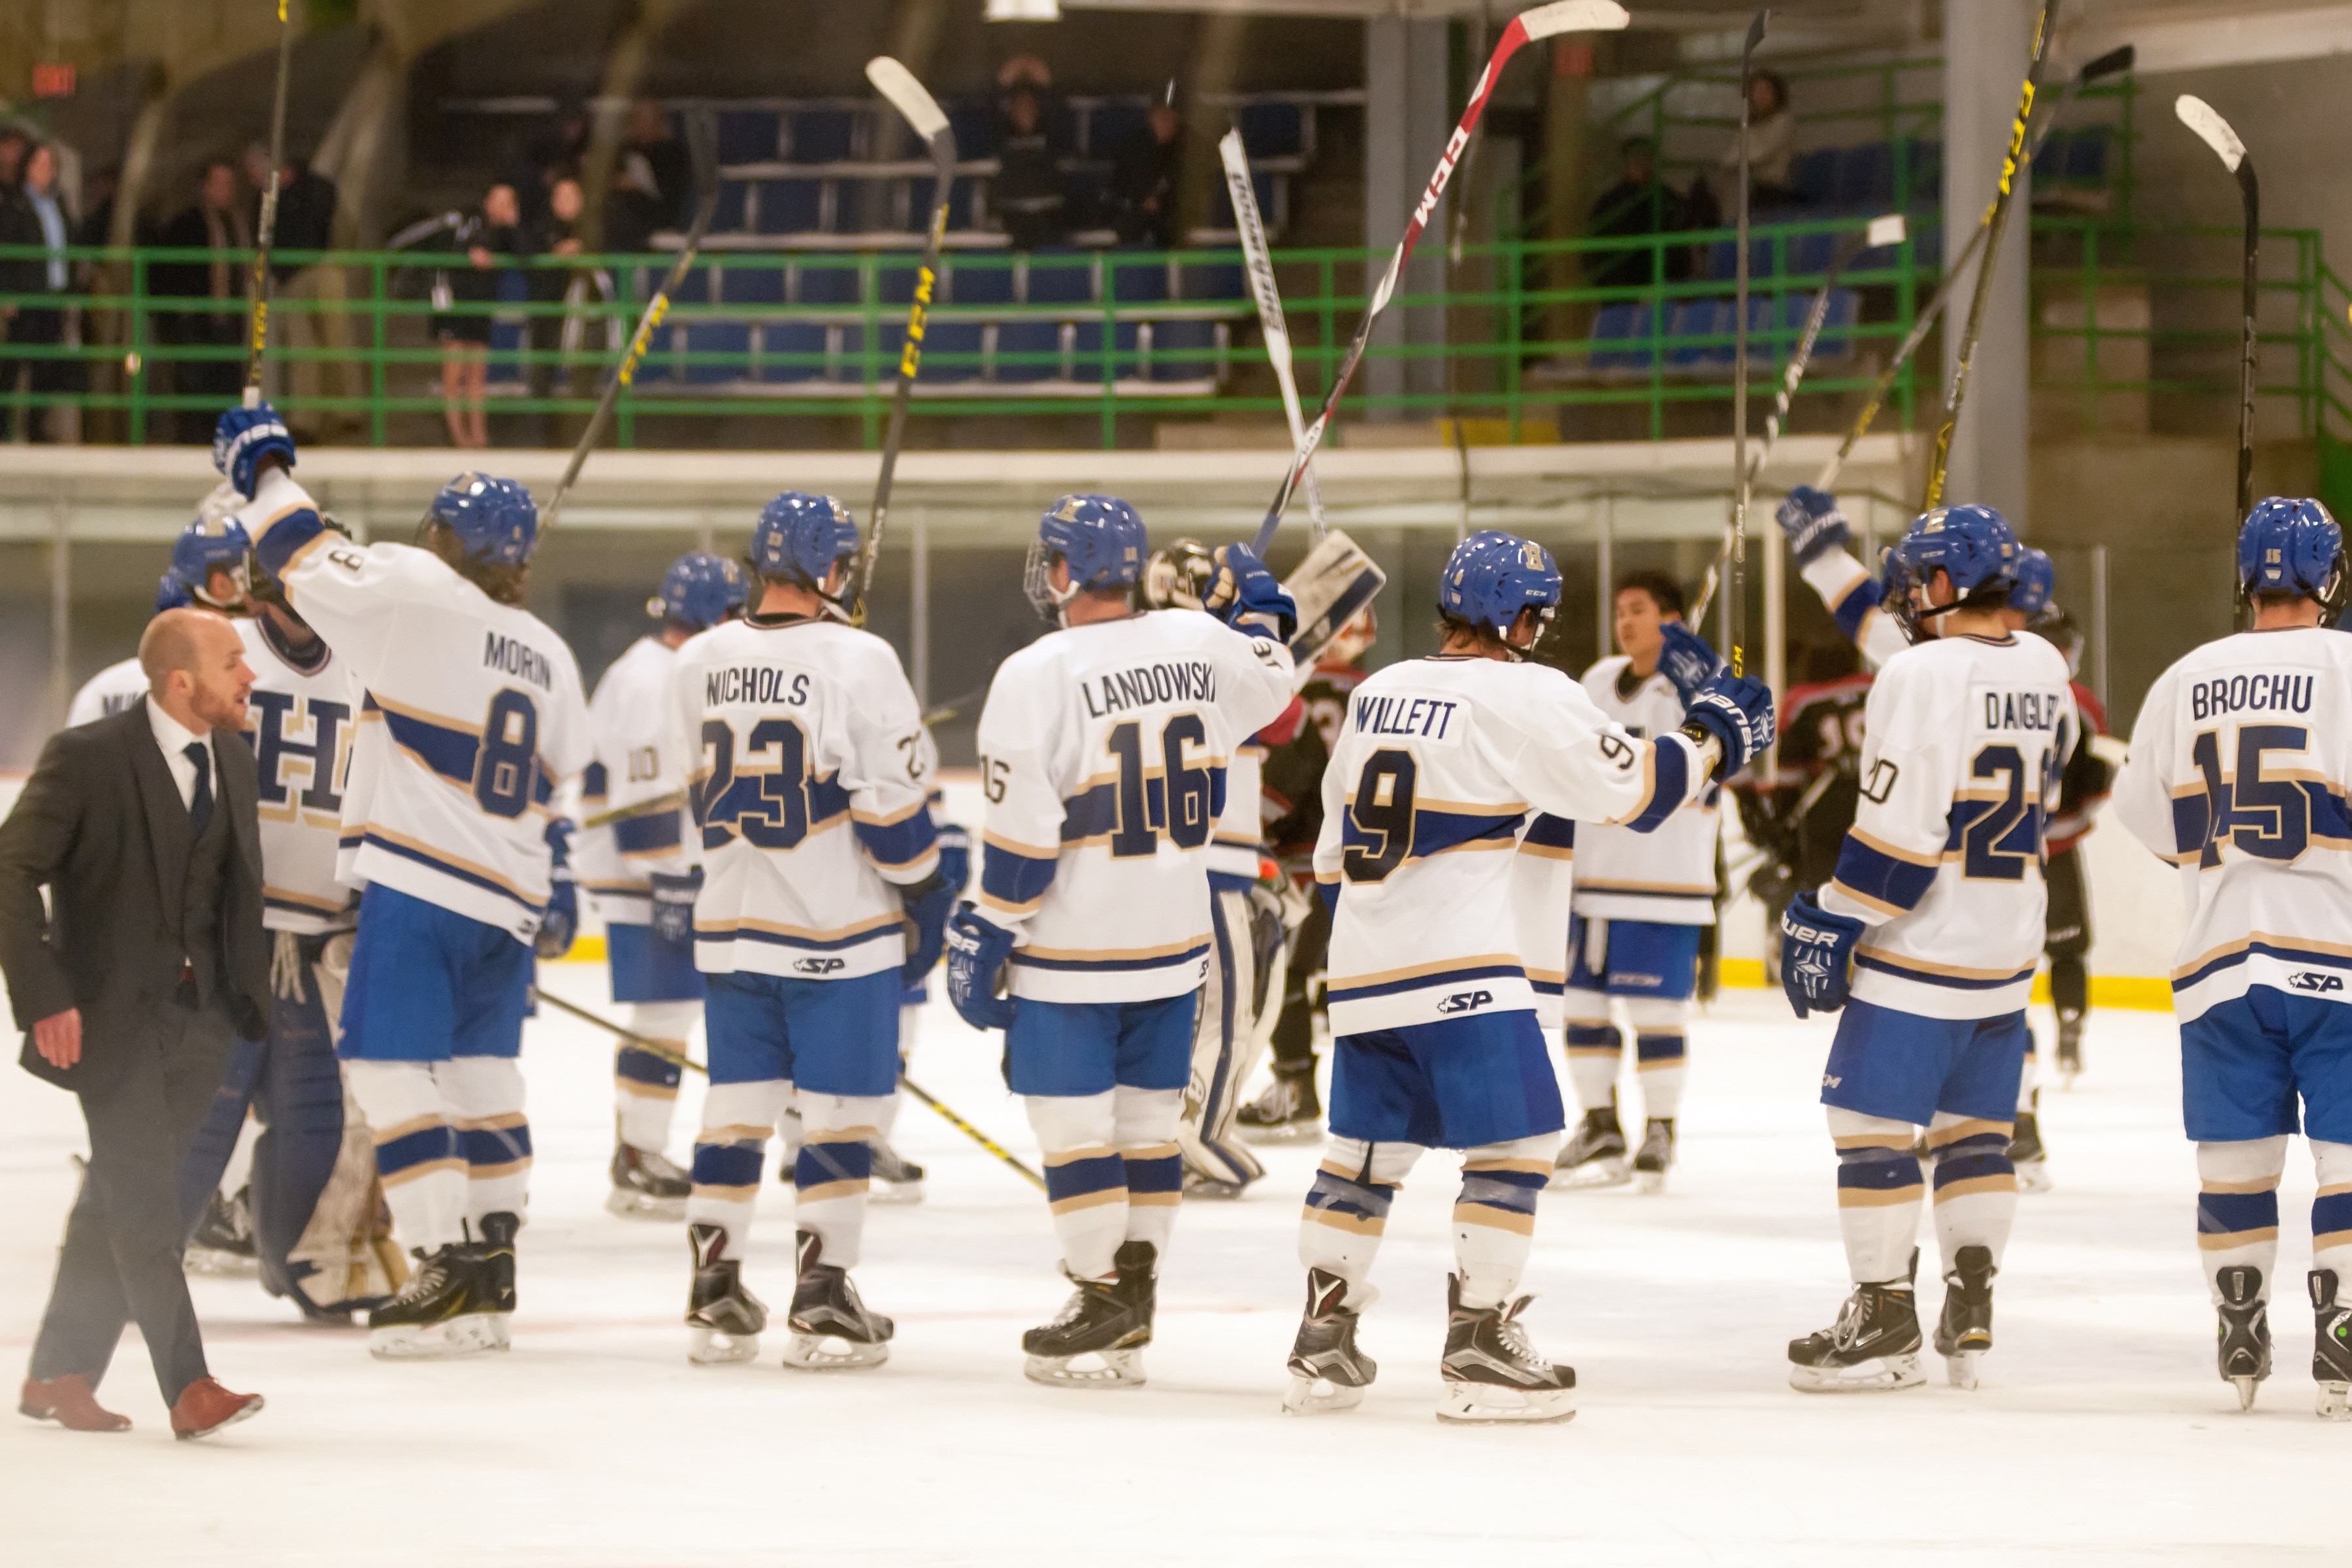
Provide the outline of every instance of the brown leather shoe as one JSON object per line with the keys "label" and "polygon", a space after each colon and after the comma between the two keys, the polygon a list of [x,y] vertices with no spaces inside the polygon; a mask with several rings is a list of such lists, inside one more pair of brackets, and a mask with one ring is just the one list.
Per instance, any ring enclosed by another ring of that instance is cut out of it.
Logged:
{"label": "brown leather shoe", "polygon": [[234,1394],[208,1376],[188,1384],[172,1408],[171,1424],[176,1439],[184,1440],[203,1437],[260,1412],[265,1403],[261,1395]]}
{"label": "brown leather shoe", "polygon": [[37,1420],[52,1420],[69,1430],[91,1432],[119,1432],[130,1429],[132,1422],[99,1405],[88,1380],[79,1374],[66,1374],[47,1381],[27,1377],[20,1392],[19,1413]]}

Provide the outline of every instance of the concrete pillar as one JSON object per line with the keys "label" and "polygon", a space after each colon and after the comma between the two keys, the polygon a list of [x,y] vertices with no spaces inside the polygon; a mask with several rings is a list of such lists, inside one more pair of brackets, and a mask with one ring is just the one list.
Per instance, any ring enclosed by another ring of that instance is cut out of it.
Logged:
{"label": "concrete pillar", "polygon": [[[2030,168],[2017,170],[2010,216],[1950,455],[1945,500],[1995,505],[2023,532],[2027,525],[2030,354],[2028,249],[2031,205]],[[1966,245],[1997,191],[2039,12],[2036,0],[1969,0],[1968,6],[1947,11],[1944,140],[1944,248],[1948,267]],[[1946,322],[1944,373],[1948,383],[1975,282],[1972,277],[1955,300]]]}
{"label": "concrete pillar", "polygon": [[[1366,21],[1365,194],[1365,244],[1377,254],[1368,262],[1367,290],[1376,283],[1454,128],[1447,79],[1447,23],[1388,16]],[[1442,394],[1446,386],[1442,359],[1369,359],[1359,375],[1370,395]],[[1404,345],[1439,345],[1444,342],[1445,323],[1442,307],[1391,305],[1373,339],[1373,348]],[[1399,295],[1436,294],[1443,289],[1445,207],[1440,206],[1399,289]]]}

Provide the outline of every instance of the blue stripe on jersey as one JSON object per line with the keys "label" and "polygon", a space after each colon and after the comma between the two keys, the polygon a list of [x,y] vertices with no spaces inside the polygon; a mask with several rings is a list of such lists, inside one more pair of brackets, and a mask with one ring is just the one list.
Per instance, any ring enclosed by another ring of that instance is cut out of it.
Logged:
{"label": "blue stripe on jersey", "polygon": [[1842,634],[1850,641],[1858,641],[1862,623],[1872,610],[1878,607],[1881,600],[1881,584],[1877,579],[1865,574],[1832,609],[1832,617]]}
{"label": "blue stripe on jersey", "polygon": [[1834,881],[1861,896],[1906,911],[1915,909],[1936,880],[1939,868],[1935,865],[1921,865],[1887,855],[1849,834],[1844,841],[1835,868]]}
{"label": "blue stripe on jersey", "polygon": [[[2177,854],[2186,855],[2201,851],[2210,838],[2240,837],[2239,847],[2251,854],[2263,854],[2263,844],[2279,842],[2282,814],[2278,804],[2237,806],[2234,780],[2221,784],[2218,801],[2204,794],[2173,797],[2171,809]],[[2305,796],[2309,836],[2341,839],[2352,837],[2352,805],[2318,781],[2272,781],[2259,787],[2274,790],[2284,784],[2292,782]]]}
{"label": "blue stripe on jersey", "polygon": [[2276,1230],[2280,1223],[2278,1198],[2275,1190],[2255,1193],[2200,1193],[2197,1207],[2198,1232],[2201,1235],[2226,1236],[2258,1230]]}
{"label": "blue stripe on jersey", "polygon": [[746,940],[803,951],[834,952],[900,934],[904,929],[901,921],[895,921],[838,938],[815,938],[788,934],[743,926],[696,931],[695,941],[698,943],[722,943]]}
{"label": "blue stripe on jersey", "polygon": [[[1409,858],[1426,858],[1479,840],[1515,840],[1525,813],[1508,816],[1460,814],[1415,810]],[[1347,844],[1363,843],[1370,847],[1375,843],[1375,837],[1355,833],[1352,816],[1344,825]]]}
{"label": "blue stripe on jersey", "polygon": [[[1121,827],[1118,782],[1100,783],[1063,801],[1065,816],[1060,837],[1066,844],[1111,835]],[[1155,773],[1143,780],[1145,822],[1151,830],[1165,830],[1168,826],[1168,797],[1164,776]],[[1227,794],[1227,773],[1223,767],[1210,766],[1192,771],[1207,773],[1209,784],[1206,821],[1195,825],[1207,833],[1223,813]]]}
{"label": "blue stripe on jersey", "polygon": [[1526,978],[1523,965],[1514,964],[1473,965],[1361,986],[1329,986],[1327,991],[1327,1003],[1355,1002],[1482,979]]}
{"label": "blue stripe on jersey", "polygon": [[1650,833],[1671,818],[1681,806],[1689,792],[1690,750],[1675,741],[1662,737],[1653,742],[1654,767],[1653,792],[1647,804],[1640,813],[1623,825],[1637,832]]}
{"label": "blue stripe on jersey", "polygon": [[821,778],[811,777],[805,785],[812,829],[852,809],[849,791],[840,786],[836,773]]}
{"label": "blue stripe on jersey", "polygon": [[422,1164],[453,1162],[460,1158],[458,1134],[455,1129],[443,1122],[415,1131],[377,1145],[375,1152],[379,1176],[389,1179]]}
{"label": "blue stripe on jersey", "polygon": [[897,822],[888,824],[853,823],[854,831],[869,858],[879,867],[893,868],[912,865],[935,846],[938,832],[928,811],[919,808]]}
{"label": "blue stripe on jersey", "polygon": [[613,824],[616,847],[624,854],[656,854],[677,849],[683,841],[678,814],[673,807],[642,816],[624,818]]}
{"label": "blue stripe on jersey", "polygon": [[583,795],[584,802],[603,802],[609,797],[609,773],[603,762],[592,762],[583,773]]}
{"label": "blue stripe on jersey", "polygon": [[[2342,1237],[2352,1231],[2352,1193],[2325,1193],[2315,1197],[2311,1210],[2311,1228],[2315,1246],[2343,1245]],[[2338,1238],[2331,1242],[2328,1237]]]}
{"label": "blue stripe on jersey", "polygon": [[1058,863],[1058,857],[1033,857],[1015,852],[994,841],[984,844],[981,888],[984,896],[1009,906],[1024,907],[1041,898],[1052,883]]}
{"label": "blue stripe on jersey", "polygon": [[1538,812],[1534,816],[1521,842],[1529,847],[1573,850],[1576,826],[1573,820]]}
{"label": "blue stripe on jersey", "polygon": [[2341,953],[2307,950],[2278,942],[2250,941],[2244,947],[2217,956],[2189,973],[2173,979],[2172,987],[2177,993],[2199,984],[2221,971],[2245,963],[2251,956],[2261,955],[2292,963],[2352,972],[2352,960]]}
{"label": "blue stripe on jersey", "polygon": [[398,843],[373,833],[363,833],[355,840],[347,837],[341,842],[346,848],[354,842],[417,862],[460,881],[509,899],[535,915],[544,913],[545,904],[529,900],[505,885],[424,849]]}
{"label": "blue stripe on jersey", "polygon": [[1195,963],[1209,952],[1210,943],[1203,942],[1190,949],[1172,953],[1147,957],[1091,959],[1040,957],[1018,947],[1013,952],[1012,963],[1042,970],[1068,973],[1112,973],[1146,971]]}
{"label": "blue stripe on jersey", "polygon": [[303,506],[285,513],[270,523],[255,546],[256,554],[271,577],[280,577],[292,555],[326,531],[318,511]]}
{"label": "blue stripe on jersey", "polygon": [[2035,966],[2030,965],[2011,975],[1988,978],[1965,977],[1918,970],[1879,953],[1859,952],[1854,955],[1857,965],[1917,983],[1960,990],[1992,990],[2013,984],[2031,978]]}
{"label": "blue stripe on jersey", "polygon": [[371,699],[369,706],[380,712],[394,741],[424,762],[433,772],[457,784],[470,785],[474,778],[479,735],[381,707]]}

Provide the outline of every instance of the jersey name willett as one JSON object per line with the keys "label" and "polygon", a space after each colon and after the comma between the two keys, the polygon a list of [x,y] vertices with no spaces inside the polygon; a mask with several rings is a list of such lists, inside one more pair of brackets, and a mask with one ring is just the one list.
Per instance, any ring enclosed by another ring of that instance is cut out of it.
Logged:
{"label": "jersey name willett", "polygon": [[484,666],[525,680],[545,690],[552,690],[553,675],[551,662],[544,655],[517,640],[493,631],[486,634],[483,659]]}
{"label": "jersey name willett", "polygon": [[1361,733],[1449,740],[1450,722],[1459,704],[1454,700],[1420,697],[1359,696],[1354,702],[1354,717],[1357,730]]}
{"label": "jersey name willett", "polygon": [[2200,721],[2220,714],[2246,710],[2290,710],[2300,714],[2310,711],[2315,681],[2314,675],[2257,674],[2223,677],[2193,682],[2189,689],[2192,720]]}
{"label": "jersey name willett", "polygon": [[1212,664],[1203,660],[1163,661],[1095,676],[1082,683],[1080,689],[1092,719],[1148,705],[1182,700],[1210,702],[1216,700],[1215,671]]}

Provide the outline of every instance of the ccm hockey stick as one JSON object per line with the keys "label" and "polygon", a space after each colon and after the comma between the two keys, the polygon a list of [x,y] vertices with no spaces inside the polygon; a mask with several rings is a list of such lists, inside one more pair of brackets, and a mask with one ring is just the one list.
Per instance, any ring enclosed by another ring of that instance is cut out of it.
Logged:
{"label": "ccm hockey stick", "polygon": [[2258,302],[2259,192],[2254,167],[2240,137],[2219,113],[2200,98],[2184,94],[2176,99],[2176,116],[2216,153],[2226,169],[2235,176],[2241,192],[2243,213],[2242,300],[2242,328],[2235,527],[2252,509],[2252,426],[2258,361],[2257,311]]}
{"label": "ccm hockey stick", "polygon": [[902,444],[911,393],[918,374],[929,310],[935,293],[957,159],[956,143],[948,117],[913,74],[893,57],[877,56],[866,64],[867,79],[926,142],[935,168],[933,199],[899,362],[889,421],[876,482],[868,536],[856,599],[856,618],[864,619],[887,519],[896,464]]}
{"label": "ccm hockey stick", "polygon": [[1504,28],[1487,64],[1470,89],[1468,103],[1407,224],[1388,268],[1375,287],[1355,336],[1328,389],[1317,418],[1308,426],[1256,537],[1254,547],[1262,555],[1268,547],[1348,385],[1365,352],[1372,329],[1393,294],[1415,245],[1435,208],[1509,58],[1529,41],[1576,31],[1612,31],[1625,28],[1631,17],[1615,0],[1555,0],[1515,16]]}
{"label": "ccm hockey stick", "polygon": [[[667,1045],[627,1028],[534,985],[530,993],[532,999],[588,1024],[624,1041],[637,1049],[677,1067],[708,1076],[708,1068]],[[1040,1191],[1046,1187],[1042,1176],[937,1099],[902,1074],[899,1079],[901,1086],[988,1152],[1016,1171]]]}
{"label": "ccm hockey stick", "polygon": [[[1815,489],[1832,491],[1853,450],[1870,427],[1904,368],[1935,326],[1970,265],[1984,247],[1992,210],[1990,205],[1962,251],[1947,270],[1943,279],[1872,388],[1841,444],[1813,482]],[[2030,143],[2026,161],[2031,164],[2077,94],[2095,81],[2132,69],[2136,57],[2135,47],[2126,44],[2086,64],[2068,84],[2051,114],[2044,119]]]}
{"label": "ccm hockey stick", "polygon": [[1735,677],[1743,676],[1747,515],[1752,489],[1752,472],[1748,462],[1748,307],[1750,299],[1751,154],[1750,125],[1755,53],[1764,38],[1771,13],[1768,8],[1755,13],[1744,40],[1739,83],[1740,100],[1738,136],[1738,180],[1736,229],[1734,382],[1734,508],[1730,542],[1730,590],[1725,607],[1729,669]]}
{"label": "ccm hockey stick", "polygon": [[292,30],[289,18],[287,0],[278,0],[278,49],[269,148],[270,168],[260,203],[256,247],[250,277],[248,350],[242,399],[244,408],[256,409],[261,401],[264,363],[268,336],[269,279],[268,263],[273,243],[281,171],[283,167],[285,127],[289,79]]}
{"label": "ccm hockey stick", "polygon": [[554,527],[562,504],[590,455],[608,427],[620,395],[632,382],[654,333],[668,312],[671,293],[679,287],[694,263],[717,211],[719,193],[716,169],[715,129],[707,113],[697,113],[687,118],[688,137],[698,190],[697,209],[678,256],[644,311],[542,515],[542,530]]}
{"label": "ccm hockey stick", "polygon": [[[1268,358],[1276,379],[1295,451],[1305,444],[1305,425],[1293,368],[1291,347],[1284,311],[1242,139],[1238,128],[1228,131],[1219,142],[1219,151]],[[1304,476],[1314,540],[1320,542],[1328,527],[1318,482],[1310,468]]]}
{"label": "ccm hockey stick", "polygon": [[2017,174],[2024,164],[2026,133],[2036,92],[2036,79],[2053,46],[2059,0],[2044,0],[2033,37],[2030,64],[2012,125],[1996,195],[1985,224],[1985,254],[1978,270],[1970,309],[1960,337],[1930,455],[1921,509],[1929,511],[1940,505],[1947,479],[1951,445],[1966,395],[1973,354],[1980,336],[2001,240],[2013,201]]}

